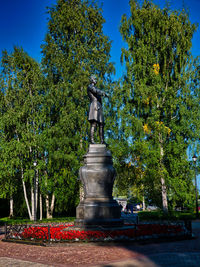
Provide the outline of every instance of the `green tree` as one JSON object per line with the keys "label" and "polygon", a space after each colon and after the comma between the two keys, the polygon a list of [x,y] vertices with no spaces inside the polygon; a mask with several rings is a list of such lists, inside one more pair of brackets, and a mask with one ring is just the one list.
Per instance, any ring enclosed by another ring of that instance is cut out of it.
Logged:
{"label": "green tree", "polygon": [[50,18],[48,24],[48,30],[42,50],[43,55],[42,62],[47,81],[46,114],[46,119],[47,127],[44,134],[46,142],[47,160],[47,167],[49,190],[50,196],[54,191],[58,210],[65,209],[66,211],[73,208],[77,204],[79,188],[77,181],[80,162],[88,144],[88,131],[87,112],[89,107],[89,103],[87,95],[87,89],[90,74],[96,74],[99,81],[97,86],[107,88],[110,81],[110,75],[113,71],[113,65],[109,63],[111,43],[103,33],[102,26],[104,22],[101,9],[95,4],[89,1],[73,0],[58,0],[56,5],[49,9]]}
{"label": "green tree", "polygon": [[[1,165],[0,180],[4,187],[3,193],[9,192],[11,198],[16,190],[16,185],[22,184],[22,186],[29,216],[31,220],[36,219],[37,207],[37,202],[39,191],[39,169],[41,168],[42,162],[40,155],[43,151],[41,150],[40,139],[41,130],[44,122],[40,112],[42,105],[43,98],[42,75],[39,64],[30,57],[20,48],[14,47],[14,51],[10,54],[5,50],[2,54],[2,67],[1,80],[2,84],[1,91],[1,112],[0,133]],[[34,166],[34,162],[37,162],[37,166]],[[30,196],[31,201],[28,200]]]}
{"label": "green tree", "polygon": [[[129,144],[129,153],[124,160],[131,162],[137,168],[138,162],[135,158],[135,154],[142,163],[143,168],[145,168],[144,173],[141,177],[141,182],[144,186],[144,191],[147,197],[163,207],[164,212],[168,210],[168,202],[175,206],[178,200],[187,203],[191,200],[190,195],[193,188],[191,171],[187,157],[187,150],[190,143],[198,139],[199,131],[199,88],[195,86],[193,78],[195,74],[196,70],[194,63],[191,56],[192,37],[195,30],[196,26],[190,22],[188,15],[185,10],[179,11],[172,11],[168,7],[161,9],[150,1],[146,1],[140,6],[136,1],[130,0],[131,15],[128,19],[126,15],[122,16],[120,31],[123,38],[127,44],[127,48],[123,48],[121,59],[126,65],[126,73],[124,77],[123,86],[116,91],[113,99],[118,110],[118,116],[120,119],[120,129],[123,134],[123,139]],[[137,179],[134,174],[133,179]]]}

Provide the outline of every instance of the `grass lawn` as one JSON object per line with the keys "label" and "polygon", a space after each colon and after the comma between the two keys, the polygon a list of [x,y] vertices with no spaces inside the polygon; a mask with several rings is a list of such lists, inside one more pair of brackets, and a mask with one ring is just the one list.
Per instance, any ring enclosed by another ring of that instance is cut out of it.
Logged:
{"label": "grass lawn", "polygon": [[35,222],[29,220],[31,219],[25,218],[21,218],[19,217],[15,218],[3,217],[5,218],[0,218],[0,225],[5,225],[5,223],[10,224],[30,224],[37,223],[35,224],[44,223],[59,223],[63,222],[64,223],[71,222],[75,220],[75,217],[58,217],[50,219],[43,219],[42,221],[38,220]]}
{"label": "grass lawn", "polygon": [[[167,215],[160,210],[156,211],[142,211],[138,212],[139,220],[139,221],[143,221],[172,220],[195,220],[196,218],[196,214],[191,212],[189,212],[169,211]],[[52,219],[43,219],[42,221],[38,220],[35,222],[31,221],[27,218],[22,218],[18,217],[14,218],[4,217],[5,218],[0,218],[0,225],[5,225],[5,223],[10,224],[27,224],[54,223],[64,223],[73,222],[75,219],[75,217],[56,217]]]}

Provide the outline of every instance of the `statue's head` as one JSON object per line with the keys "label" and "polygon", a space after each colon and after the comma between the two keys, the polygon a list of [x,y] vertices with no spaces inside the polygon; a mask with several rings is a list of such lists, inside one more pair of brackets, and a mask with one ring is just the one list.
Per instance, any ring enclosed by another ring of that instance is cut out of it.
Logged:
{"label": "statue's head", "polygon": [[97,83],[97,79],[95,75],[91,75],[90,78],[90,83],[92,83],[96,84]]}

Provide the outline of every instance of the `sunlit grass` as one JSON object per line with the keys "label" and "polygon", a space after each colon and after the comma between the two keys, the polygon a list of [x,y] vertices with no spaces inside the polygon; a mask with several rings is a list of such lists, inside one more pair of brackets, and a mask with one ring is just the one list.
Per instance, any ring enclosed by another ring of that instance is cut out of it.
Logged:
{"label": "sunlit grass", "polygon": [[31,219],[26,218],[22,218],[18,217],[14,218],[4,217],[5,218],[0,218],[0,225],[9,224],[29,224],[50,223],[59,223],[64,222],[62,223],[73,222],[75,219],[75,217],[57,217],[50,219],[37,220],[36,222],[32,221],[29,220]]}

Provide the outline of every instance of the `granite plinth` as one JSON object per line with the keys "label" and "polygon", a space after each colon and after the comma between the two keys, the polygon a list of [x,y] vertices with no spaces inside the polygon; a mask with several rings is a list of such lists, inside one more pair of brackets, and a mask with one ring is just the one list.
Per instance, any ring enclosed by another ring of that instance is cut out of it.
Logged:
{"label": "granite plinth", "polygon": [[106,145],[102,144],[90,144],[88,152],[84,157],[84,161],[85,165],[80,168],[80,178],[83,184],[84,190],[84,199],[77,208],[76,212],[76,216],[75,225],[79,227],[84,227],[84,228],[101,226],[104,227],[118,227],[123,225],[123,220],[119,217],[121,217],[121,210],[117,202],[113,200],[112,193],[113,186],[116,173],[113,165],[111,152],[106,148]]}

